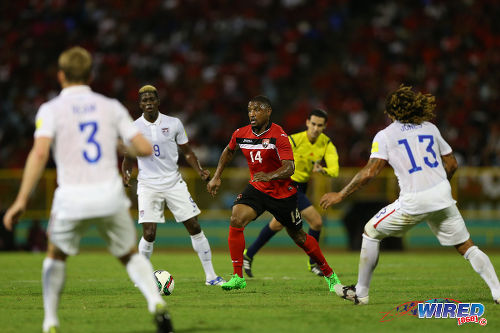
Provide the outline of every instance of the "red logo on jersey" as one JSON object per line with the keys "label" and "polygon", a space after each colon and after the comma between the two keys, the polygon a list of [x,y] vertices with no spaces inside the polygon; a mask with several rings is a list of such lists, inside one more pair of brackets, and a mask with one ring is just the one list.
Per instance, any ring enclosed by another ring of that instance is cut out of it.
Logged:
{"label": "red logo on jersey", "polygon": [[265,148],[267,148],[269,144],[270,140],[268,139],[263,139],[262,142],[262,146]]}
{"label": "red logo on jersey", "polygon": [[168,133],[169,129],[170,128],[163,128],[161,129],[163,134],[164,134]]}

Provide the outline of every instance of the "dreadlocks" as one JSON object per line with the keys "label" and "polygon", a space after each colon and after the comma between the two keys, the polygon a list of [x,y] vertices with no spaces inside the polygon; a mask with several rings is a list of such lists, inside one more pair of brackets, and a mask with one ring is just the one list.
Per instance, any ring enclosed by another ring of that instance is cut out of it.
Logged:
{"label": "dreadlocks", "polygon": [[425,121],[428,121],[435,117],[434,110],[436,106],[435,101],[435,97],[430,94],[415,93],[410,86],[404,86],[402,83],[399,88],[388,96],[386,100],[386,106],[385,111],[392,120],[396,120],[405,123],[420,124]]}

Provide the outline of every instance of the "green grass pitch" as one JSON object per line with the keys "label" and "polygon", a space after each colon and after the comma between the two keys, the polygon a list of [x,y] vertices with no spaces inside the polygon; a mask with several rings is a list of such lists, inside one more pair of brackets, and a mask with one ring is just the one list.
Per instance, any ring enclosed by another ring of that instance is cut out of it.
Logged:
{"label": "green grass pitch", "polygon": [[[154,268],[167,270],[175,277],[175,289],[172,296],[164,297],[168,303],[176,332],[403,332],[500,331],[500,305],[494,305],[489,290],[483,281],[473,270],[469,263],[451,249],[434,252],[383,252],[373,279],[369,306],[356,306],[329,293],[325,281],[306,271],[306,258],[298,248],[280,252],[264,248],[254,261],[254,279],[247,278],[247,289],[226,292],[217,287],[204,286],[204,276],[198,257],[193,251],[168,249],[155,251],[152,258]],[[85,251],[68,259],[66,284],[60,304],[59,314],[62,332],[151,332],[155,330],[151,316],[147,313],[145,300],[129,279],[122,265],[106,252]],[[42,293],[40,279],[43,254],[19,253],[1,253],[0,258],[1,267],[0,282],[0,331],[4,333],[17,332],[40,332],[43,315]],[[382,317],[400,304],[412,301],[423,301],[432,298],[452,298],[462,302],[474,302],[485,304],[486,326],[470,323],[458,327],[456,319],[421,319],[411,316],[395,316],[392,321],[381,322]],[[353,284],[357,278],[358,252],[325,251],[325,256],[344,284]],[[228,252],[218,250],[213,253],[214,268],[227,279],[232,270]],[[497,271],[500,272],[500,253],[487,251]]]}

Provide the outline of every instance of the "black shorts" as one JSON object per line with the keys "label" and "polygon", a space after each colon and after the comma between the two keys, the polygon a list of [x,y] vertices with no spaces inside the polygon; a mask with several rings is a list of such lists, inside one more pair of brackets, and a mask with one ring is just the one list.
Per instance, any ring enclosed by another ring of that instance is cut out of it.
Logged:
{"label": "black shorts", "polygon": [[299,211],[303,211],[305,209],[310,206],[312,206],[312,204],[306,195],[308,183],[301,183],[296,182],[292,183],[297,187],[297,203]]}
{"label": "black shorts", "polygon": [[297,206],[297,195],[295,194],[287,198],[279,199],[274,198],[256,189],[252,186],[249,183],[242,193],[239,194],[233,205],[240,204],[244,204],[254,209],[257,214],[256,218],[266,211],[270,212],[283,226],[297,230],[302,229],[302,218],[299,210]]}

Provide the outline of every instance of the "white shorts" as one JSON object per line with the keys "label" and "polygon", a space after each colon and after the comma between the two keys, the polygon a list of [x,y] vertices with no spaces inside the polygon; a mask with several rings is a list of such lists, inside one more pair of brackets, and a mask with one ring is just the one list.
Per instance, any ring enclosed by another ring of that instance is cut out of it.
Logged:
{"label": "white shorts", "polygon": [[119,212],[111,216],[76,220],[51,218],[49,222],[48,231],[48,235],[50,242],[67,255],[75,255],[78,253],[80,241],[85,232],[90,226],[94,225],[97,229],[102,238],[106,241],[109,250],[114,256],[119,258],[129,253],[136,245],[136,232],[134,223],[127,209]]}
{"label": "white shorts", "polygon": [[200,214],[201,212],[191,196],[186,185],[185,181],[181,179],[172,187],[162,192],[155,191],[142,186],[138,190],[138,197],[139,223],[143,223],[147,222],[154,223],[165,223],[164,211],[166,202],[168,208],[172,213],[177,223],[184,222],[191,218]]}
{"label": "white shorts", "polygon": [[437,211],[415,215],[408,214],[401,211],[399,201],[396,201],[381,209],[365,226],[365,232],[369,237],[377,239],[382,239],[389,236],[401,237],[411,228],[415,225],[425,220],[432,231],[439,241],[441,245],[446,246],[458,245],[469,239],[470,235],[466,227],[463,219],[455,204],[443,209]]}

